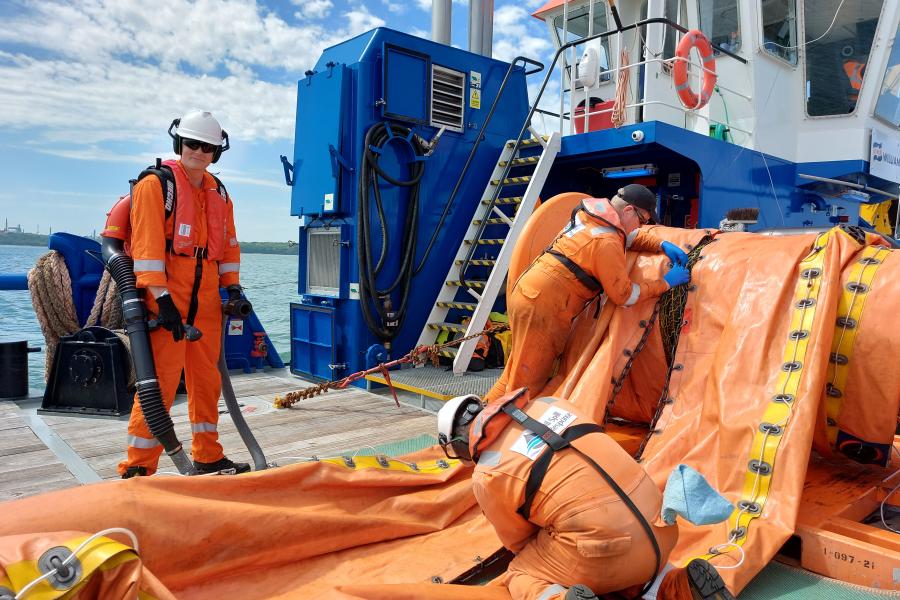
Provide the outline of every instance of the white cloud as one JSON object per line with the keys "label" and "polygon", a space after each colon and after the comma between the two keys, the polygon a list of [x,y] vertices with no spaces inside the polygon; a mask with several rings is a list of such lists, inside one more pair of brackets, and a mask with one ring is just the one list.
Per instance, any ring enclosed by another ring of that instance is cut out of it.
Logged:
{"label": "white cloud", "polygon": [[300,7],[299,16],[314,19],[321,19],[327,17],[333,7],[333,2],[330,0],[292,0],[292,3]]}

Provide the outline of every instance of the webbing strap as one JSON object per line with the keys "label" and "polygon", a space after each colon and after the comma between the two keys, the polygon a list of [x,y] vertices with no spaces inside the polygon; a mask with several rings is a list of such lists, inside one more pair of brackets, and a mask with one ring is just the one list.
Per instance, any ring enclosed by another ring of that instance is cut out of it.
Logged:
{"label": "webbing strap", "polygon": [[576,279],[586,287],[590,291],[598,294],[603,293],[603,288],[601,283],[594,277],[589,274],[580,266],[562,253],[552,248],[545,251],[554,257],[561,263],[571,272],[575,275]]}
{"label": "webbing strap", "polygon": [[193,326],[198,309],[198,293],[202,277],[203,263],[203,255],[197,255],[196,262],[194,280],[192,288],[188,312],[186,320],[185,319],[186,324]]}

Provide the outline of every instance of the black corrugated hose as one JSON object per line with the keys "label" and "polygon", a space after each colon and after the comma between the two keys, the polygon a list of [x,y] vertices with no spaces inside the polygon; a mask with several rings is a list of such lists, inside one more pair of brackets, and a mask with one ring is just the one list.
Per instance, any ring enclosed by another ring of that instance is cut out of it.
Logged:
{"label": "black corrugated hose", "polygon": [[[385,172],[378,163],[380,155],[375,149],[383,149],[391,136],[406,137],[410,136],[410,129],[396,124],[386,124],[382,122],[374,125],[367,131],[364,142],[364,156],[358,178],[359,219],[357,225],[357,240],[360,289],[360,303],[365,322],[371,332],[385,342],[393,340],[401,329],[405,318],[410,286],[414,273],[414,260],[418,231],[419,197],[419,185],[424,172],[424,161],[415,161],[410,168],[411,180],[400,180]],[[403,230],[398,239],[402,240],[400,251],[400,265],[397,275],[390,285],[383,289],[377,287],[377,278],[385,263],[389,245],[389,237],[379,185],[379,177],[398,187],[410,188],[406,205]],[[373,265],[370,214],[370,200],[374,198],[382,241],[380,253]],[[398,309],[391,319],[384,307],[384,302],[395,290],[399,291],[399,302],[390,302]],[[418,136],[411,136],[416,156],[424,156],[427,150]]]}

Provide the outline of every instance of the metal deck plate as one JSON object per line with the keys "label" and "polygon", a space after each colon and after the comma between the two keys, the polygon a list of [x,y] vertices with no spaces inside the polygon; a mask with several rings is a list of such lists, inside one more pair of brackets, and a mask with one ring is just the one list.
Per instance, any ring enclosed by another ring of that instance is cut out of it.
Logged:
{"label": "metal deck plate", "polygon": [[[441,400],[447,400],[460,395],[473,394],[483,397],[499,377],[503,369],[486,369],[480,372],[467,372],[460,376],[455,376],[449,367],[436,367],[429,365],[390,371],[390,378],[392,383],[396,388],[420,394]],[[385,385],[386,381],[381,374],[366,376],[367,381]]]}

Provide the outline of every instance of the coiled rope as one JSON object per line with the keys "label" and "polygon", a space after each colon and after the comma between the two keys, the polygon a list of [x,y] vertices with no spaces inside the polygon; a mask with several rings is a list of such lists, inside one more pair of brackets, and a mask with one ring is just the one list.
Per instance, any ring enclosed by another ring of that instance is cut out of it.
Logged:
{"label": "coiled rope", "polygon": [[[45,383],[49,378],[60,337],[71,335],[81,329],[79,324],[73,299],[71,279],[62,254],[55,251],[51,251],[37,259],[35,266],[28,273],[28,285],[35,313],[45,339]],[[84,327],[99,325],[113,331],[130,352],[128,339],[123,330],[122,310],[115,283],[108,272],[104,271],[91,312]],[[130,374],[129,385],[134,382],[133,366]]]}

